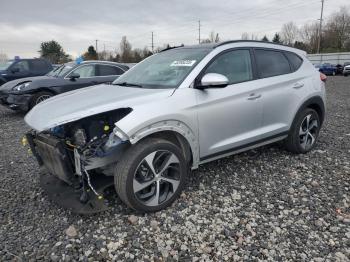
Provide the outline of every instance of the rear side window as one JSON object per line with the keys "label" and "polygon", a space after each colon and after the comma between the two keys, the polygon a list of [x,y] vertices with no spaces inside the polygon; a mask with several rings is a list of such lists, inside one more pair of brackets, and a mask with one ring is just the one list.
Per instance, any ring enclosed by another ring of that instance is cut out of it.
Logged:
{"label": "rear side window", "polygon": [[11,68],[11,70],[18,70],[18,72],[25,72],[29,71],[29,64],[27,60],[21,60],[23,61],[19,61],[14,64]]}
{"label": "rear side window", "polygon": [[282,52],[273,50],[266,50],[256,49],[255,52],[256,61],[259,73],[261,78],[265,78],[275,76],[291,73],[291,70],[290,65],[286,57]]}
{"label": "rear side window", "polygon": [[48,65],[45,61],[41,60],[31,60],[30,62],[32,70],[35,72],[48,72],[50,69]]}
{"label": "rear side window", "polygon": [[297,55],[293,53],[289,52],[285,52],[285,54],[287,57],[289,61],[293,68],[293,71],[297,71],[299,69],[303,62],[302,58],[301,58]]}
{"label": "rear side window", "polygon": [[252,68],[251,64],[250,51],[248,50],[233,50],[224,53],[216,57],[213,61],[208,67],[205,71],[205,73],[216,73],[221,74],[227,77],[229,81],[229,84],[231,84],[248,81],[253,79]]}
{"label": "rear side window", "polygon": [[125,72],[123,70],[118,67],[114,66],[106,65],[98,65],[98,76],[108,76],[117,75],[121,75]]}

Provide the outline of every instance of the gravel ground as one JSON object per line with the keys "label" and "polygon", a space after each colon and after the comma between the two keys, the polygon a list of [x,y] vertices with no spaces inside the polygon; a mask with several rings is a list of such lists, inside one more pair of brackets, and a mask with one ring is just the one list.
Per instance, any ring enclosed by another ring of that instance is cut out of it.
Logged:
{"label": "gravel ground", "polygon": [[314,261],[350,261],[350,78],[340,77],[330,77],[327,85],[328,95],[328,116],[316,149],[307,155],[293,155],[285,151],[279,143],[206,164],[191,174],[186,190],[171,208],[155,214],[138,215],[121,204],[106,212],[91,216],[80,216],[63,209],[49,201],[39,186],[37,164],[19,143],[26,129],[22,115],[0,107],[0,174],[0,260],[23,260],[27,261],[42,260],[62,261],[84,260],[129,260],[150,261],[180,260],[185,261],[210,260],[221,261],[225,260]]}

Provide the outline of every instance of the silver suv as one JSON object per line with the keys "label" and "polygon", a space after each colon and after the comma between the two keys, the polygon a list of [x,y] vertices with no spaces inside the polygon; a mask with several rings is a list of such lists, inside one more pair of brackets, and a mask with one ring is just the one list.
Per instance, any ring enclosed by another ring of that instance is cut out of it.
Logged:
{"label": "silver suv", "polygon": [[148,58],[134,67],[110,85],[100,85],[66,93],[49,99],[35,106],[25,117],[26,122],[33,130],[27,134],[27,140],[42,169],[41,182],[48,194],[67,207],[75,207],[81,213],[103,209],[100,199],[105,198],[109,187],[113,186],[121,200],[132,209],[143,212],[158,211],[170,205],[179,195],[184,186],[189,171],[204,163],[236,153],[278,141],[284,140],[287,149],[294,153],[307,153],[315,146],[325,115],[325,76],[319,73],[307,59],[305,52],[285,46],[255,41],[231,41],[223,43],[174,48],[163,51]]}

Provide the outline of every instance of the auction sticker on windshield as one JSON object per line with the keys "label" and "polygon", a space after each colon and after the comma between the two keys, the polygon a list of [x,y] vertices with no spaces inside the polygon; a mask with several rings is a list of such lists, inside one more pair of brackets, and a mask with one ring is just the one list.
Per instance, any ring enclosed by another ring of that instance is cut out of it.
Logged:
{"label": "auction sticker on windshield", "polygon": [[177,60],[179,61],[175,61],[169,66],[182,66],[189,67],[193,66],[196,62],[196,60]]}

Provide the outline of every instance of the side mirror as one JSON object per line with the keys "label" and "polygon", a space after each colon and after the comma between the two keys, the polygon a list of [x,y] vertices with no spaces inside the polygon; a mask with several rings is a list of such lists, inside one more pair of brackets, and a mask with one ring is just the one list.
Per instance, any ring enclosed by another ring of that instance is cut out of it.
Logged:
{"label": "side mirror", "polygon": [[199,89],[214,88],[222,88],[226,87],[229,83],[229,81],[227,77],[221,74],[213,73],[208,73],[204,75],[201,80],[200,86],[196,87]]}
{"label": "side mirror", "polygon": [[19,68],[15,68],[11,69],[11,71],[12,73],[16,73],[20,72]]}
{"label": "side mirror", "polygon": [[80,78],[80,74],[73,72],[69,77],[71,81],[75,81],[76,79]]}

